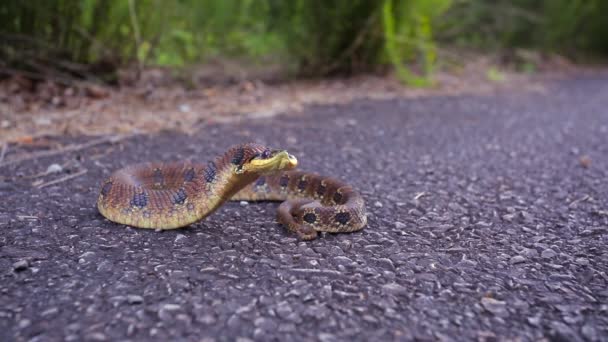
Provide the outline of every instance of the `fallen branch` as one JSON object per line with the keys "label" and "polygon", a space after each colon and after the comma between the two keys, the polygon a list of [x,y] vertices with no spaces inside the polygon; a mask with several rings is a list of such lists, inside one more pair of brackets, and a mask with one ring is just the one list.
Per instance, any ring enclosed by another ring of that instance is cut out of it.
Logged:
{"label": "fallen branch", "polygon": [[55,180],[40,184],[35,187],[40,188],[41,188],[67,181],[68,180],[78,177],[87,173],[88,172],[87,168],[82,170],[76,173],[69,175],[63,177]]}
{"label": "fallen branch", "polygon": [[47,157],[70,152],[78,151],[98,145],[106,143],[115,143],[124,139],[131,135],[120,135],[118,136],[114,136],[98,138],[82,144],[74,144],[61,148],[57,150],[35,152],[13,158],[3,163],[0,163],[0,167],[19,163],[28,160],[35,159],[43,157]]}

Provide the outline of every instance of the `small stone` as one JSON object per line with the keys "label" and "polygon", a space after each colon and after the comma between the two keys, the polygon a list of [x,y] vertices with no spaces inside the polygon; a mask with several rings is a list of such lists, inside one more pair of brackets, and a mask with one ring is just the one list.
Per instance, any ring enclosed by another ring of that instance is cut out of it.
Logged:
{"label": "small stone", "polygon": [[293,310],[289,304],[287,303],[289,302],[280,302],[275,310],[279,317],[285,317],[289,315]]}
{"label": "small stone", "polygon": [[516,215],[517,214],[506,214],[502,216],[502,219],[508,222],[512,222],[515,219]]}
{"label": "small stone", "polygon": [[547,259],[555,257],[557,254],[556,252],[549,248],[546,249],[541,252],[541,257]]}
{"label": "small stone", "polygon": [[524,222],[529,223],[535,222],[534,221],[534,216],[526,211],[521,211],[520,214],[524,221]]}
{"label": "small stone", "polygon": [[174,243],[181,243],[185,242],[186,239],[187,241],[187,236],[182,234],[177,234],[176,239],[175,237]]}
{"label": "small stone", "polygon": [[422,212],[414,208],[414,209],[409,210],[408,213],[409,215],[414,216],[422,216],[423,214]]}
{"label": "small stone", "polygon": [[584,266],[588,266],[589,264],[589,260],[586,258],[578,258],[574,260],[576,261],[575,262],[579,265]]}
{"label": "small stone", "polygon": [[296,325],[292,323],[283,323],[279,325],[278,330],[279,332],[284,333],[292,333],[297,331]]}
{"label": "small stone", "polygon": [[216,318],[212,315],[208,314],[206,314],[202,316],[197,320],[204,324],[210,325],[215,323],[216,322]]}
{"label": "small stone", "polygon": [[526,258],[524,256],[520,255],[516,255],[510,259],[510,263],[513,264],[517,264],[522,263],[526,261]]}
{"label": "small stone", "polygon": [[23,329],[29,327],[31,324],[31,320],[27,319],[23,319],[19,321],[18,325],[19,329]]}
{"label": "small stone", "polygon": [[529,324],[535,327],[541,326],[540,325],[540,318],[539,316],[535,316],[533,317],[528,317],[527,320]]}
{"label": "small stone", "polygon": [[54,173],[58,173],[62,171],[63,169],[64,168],[60,165],[55,163],[48,166],[46,172],[48,174]]}
{"label": "small stone", "polygon": [[537,253],[536,249],[530,248],[525,248],[519,253],[524,256],[528,258],[534,258],[538,256],[538,251]]}
{"label": "small stone", "polygon": [[26,270],[29,266],[29,262],[26,260],[19,260],[13,264],[13,270],[16,272],[18,272]]}
{"label": "small stone", "polygon": [[481,303],[484,308],[485,309],[493,314],[498,315],[503,315],[507,313],[506,310],[506,302],[497,300],[493,298],[485,297],[481,299]]}
{"label": "small stone", "polygon": [[374,201],[374,206],[378,208],[382,208],[383,206],[383,205],[380,201],[376,201],[375,203]]}
{"label": "small stone", "polygon": [[84,253],[79,256],[79,258],[86,259],[90,259],[90,258],[95,256],[95,253],[90,251],[88,251]]}
{"label": "small stone", "polygon": [[99,332],[93,332],[95,333],[88,334],[86,337],[87,340],[96,341],[106,341],[107,339],[107,338],[103,333]]}
{"label": "small stone", "polygon": [[319,333],[317,336],[319,341],[324,342],[329,342],[338,341],[336,335],[328,333]]}
{"label": "small stone", "polygon": [[592,325],[588,323],[581,328],[581,331],[583,335],[587,340],[592,341],[598,341],[600,340],[596,328]]}
{"label": "small stone", "polygon": [[453,211],[457,212],[458,213],[466,213],[467,211],[468,210],[459,204],[454,202],[452,202],[448,204],[448,208],[449,208]]}
{"label": "small stone", "polygon": [[385,268],[388,268],[394,271],[395,269],[395,267],[393,263],[390,259],[386,258],[379,258],[378,261],[381,266]]}
{"label": "small stone", "polygon": [[401,294],[405,294],[409,291],[406,288],[396,283],[389,283],[382,286],[382,290],[386,293],[389,294],[397,295]]}
{"label": "small stone", "polygon": [[164,304],[162,308],[165,310],[171,311],[175,311],[180,309],[181,307],[180,305],[176,304]]}
{"label": "small stone", "polygon": [[136,295],[128,295],[127,298],[128,303],[131,304],[138,304],[143,303],[144,300],[142,296]]}
{"label": "small stone", "polygon": [[550,329],[551,327],[550,333],[552,340],[567,341],[574,341],[578,340],[577,336],[578,334],[571,328],[567,325],[561,322],[556,321],[550,323]]}
{"label": "small stone", "polygon": [[252,342],[254,341],[246,337],[237,337],[235,341],[238,342]]}
{"label": "small stone", "polygon": [[269,332],[271,331],[275,331],[277,327],[277,323],[270,319],[262,317],[261,317],[254,319],[254,325],[257,327]]}
{"label": "small stone", "polygon": [[396,229],[404,229],[408,226],[407,225],[399,221],[396,221],[395,224]]}
{"label": "small stone", "polygon": [[41,316],[45,317],[47,316],[51,316],[56,314],[60,311],[59,310],[57,307],[53,307],[46,310],[41,313]]}
{"label": "small stone", "polygon": [[240,205],[243,206],[247,206],[249,203],[246,201],[240,201]]}
{"label": "small stone", "polygon": [[344,256],[338,256],[333,258],[333,260],[338,264],[344,265],[346,264],[350,264],[352,263],[352,259],[349,258]]}

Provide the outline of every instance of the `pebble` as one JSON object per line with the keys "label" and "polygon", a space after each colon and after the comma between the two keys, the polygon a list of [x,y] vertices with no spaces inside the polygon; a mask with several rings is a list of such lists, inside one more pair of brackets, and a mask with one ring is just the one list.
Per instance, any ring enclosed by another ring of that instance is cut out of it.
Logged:
{"label": "pebble", "polygon": [[555,257],[557,254],[556,252],[549,248],[546,249],[541,252],[541,257],[547,259]]}
{"label": "pebble", "polygon": [[31,320],[27,319],[22,319],[18,324],[19,329],[23,329],[29,327],[31,324]]}
{"label": "pebble", "polygon": [[341,265],[347,264],[351,264],[352,262],[353,261],[349,258],[344,256],[338,256],[333,258],[333,260],[338,264],[343,264]]}
{"label": "pebble", "polygon": [[600,341],[599,336],[597,331],[595,327],[587,322],[581,329],[581,331],[583,335],[587,340],[592,341]]}
{"label": "pebble", "polygon": [[180,309],[181,307],[180,305],[176,304],[164,304],[162,308],[162,309],[170,311],[175,311]]}
{"label": "pebble", "polygon": [[324,342],[331,342],[336,341],[338,340],[336,336],[336,335],[328,333],[319,333],[317,336],[319,341]]}
{"label": "pebble", "polygon": [[48,166],[46,172],[48,174],[54,173],[58,173],[62,171],[63,169],[64,168],[60,165],[55,163]]}
{"label": "pebble", "polygon": [[14,271],[18,272],[26,270],[29,266],[29,262],[26,260],[20,260],[16,262],[12,265]]}
{"label": "pebble", "polygon": [[249,203],[246,201],[241,201],[239,202],[241,206],[247,206]]}
{"label": "pebble", "polygon": [[386,293],[395,295],[402,294],[406,294],[408,291],[405,287],[400,285],[396,283],[389,283],[382,286],[382,290]]}
{"label": "pebble", "polygon": [[517,264],[522,263],[526,261],[526,258],[524,256],[520,255],[516,255],[510,259],[510,263],[513,264]]}
{"label": "pebble", "polygon": [[176,239],[175,237],[174,243],[181,243],[185,241],[186,239],[187,241],[187,236],[182,234],[177,234]]}
{"label": "pebble", "polygon": [[128,303],[131,304],[138,304],[143,303],[144,300],[142,296],[136,295],[128,295],[127,298]]}
{"label": "pebble", "polygon": [[521,211],[520,214],[524,221],[524,222],[529,223],[535,222],[534,221],[534,216],[526,211]]}
{"label": "pebble", "polygon": [[216,323],[217,320],[216,320],[214,316],[209,314],[205,314],[198,319],[201,323],[209,325]]}
{"label": "pebble", "polygon": [[374,201],[374,206],[378,208],[382,208],[383,206],[383,204],[381,202],[377,201],[375,203]]}
{"label": "pebble", "polygon": [[422,212],[416,209],[412,209],[408,211],[408,214],[414,216],[422,216],[423,214]]}
{"label": "pebble", "polygon": [[571,328],[567,325],[561,322],[556,321],[550,323],[551,330],[551,334],[553,338],[552,340],[567,341],[576,341],[578,340],[576,332]]}
{"label": "pebble", "polygon": [[395,224],[396,229],[403,229],[407,227],[407,225],[399,221],[396,221]]}
{"label": "pebble", "polygon": [[257,327],[262,329],[266,331],[272,331],[276,330],[277,326],[277,323],[270,319],[262,317],[261,317],[254,319],[254,325]]}
{"label": "pebble", "polygon": [[587,258],[578,258],[575,260],[576,264],[583,266],[588,266],[590,262],[589,261]]}
{"label": "pebble", "polygon": [[95,332],[95,333],[88,334],[86,337],[87,340],[96,341],[106,341],[107,339],[107,338],[104,334],[99,332]]}
{"label": "pebble", "polygon": [[529,324],[535,327],[541,326],[540,325],[540,317],[536,316],[532,317],[528,317],[527,320]]}
{"label": "pebble", "polygon": [[42,312],[40,315],[44,317],[49,316],[55,315],[55,314],[59,313],[59,309],[56,307],[52,307],[54,308],[50,308]]}
{"label": "pebble", "polygon": [[502,219],[508,222],[512,222],[515,219],[516,215],[517,214],[506,214],[502,216]]}
{"label": "pebble", "polygon": [[522,255],[528,258],[534,258],[538,256],[538,253],[535,249],[531,248],[525,248],[521,251],[521,255]]}
{"label": "pebble", "polygon": [[386,258],[380,258],[376,260],[380,263],[378,264],[385,268],[388,268],[394,271],[395,269],[395,267],[393,263],[390,259]]}
{"label": "pebble", "polygon": [[497,300],[493,298],[485,297],[481,299],[481,303],[484,308],[485,309],[493,314],[498,315],[502,315],[507,313],[506,310],[506,302]]}

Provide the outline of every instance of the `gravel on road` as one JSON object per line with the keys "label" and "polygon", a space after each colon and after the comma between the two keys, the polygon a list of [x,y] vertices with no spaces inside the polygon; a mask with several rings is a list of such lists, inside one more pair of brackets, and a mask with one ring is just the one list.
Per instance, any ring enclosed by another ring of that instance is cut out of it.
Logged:
{"label": "gravel on road", "polygon": [[[192,136],[171,132],[130,138],[122,141],[0,167],[0,341],[112,341],[116,340],[159,341],[420,340],[504,340],[607,341],[608,333],[608,75],[598,75],[547,84],[546,92],[354,102],[348,105],[314,106],[300,114],[208,126]],[[301,242],[274,221],[277,203],[230,203],[203,221],[184,229],[162,232],[129,228],[106,221],[94,207],[100,181],[117,168],[141,161],[190,159],[203,161],[235,143],[256,141],[287,149],[299,158],[301,168],[346,180],[363,192],[369,212],[369,224],[363,231],[350,234],[325,234],[310,242]],[[31,186],[70,175],[82,172],[69,180],[42,187]],[[65,144],[86,141],[86,137],[61,138]]]}

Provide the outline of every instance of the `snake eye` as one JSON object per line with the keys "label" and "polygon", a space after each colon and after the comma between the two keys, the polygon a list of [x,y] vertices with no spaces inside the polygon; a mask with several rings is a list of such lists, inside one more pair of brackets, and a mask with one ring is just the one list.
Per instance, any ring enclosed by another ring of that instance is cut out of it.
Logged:
{"label": "snake eye", "polygon": [[267,149],[268,150],[264,150],[260,155],[261,158],[264,159],[270,158],[272,153],[271,152],[271,151]]}

